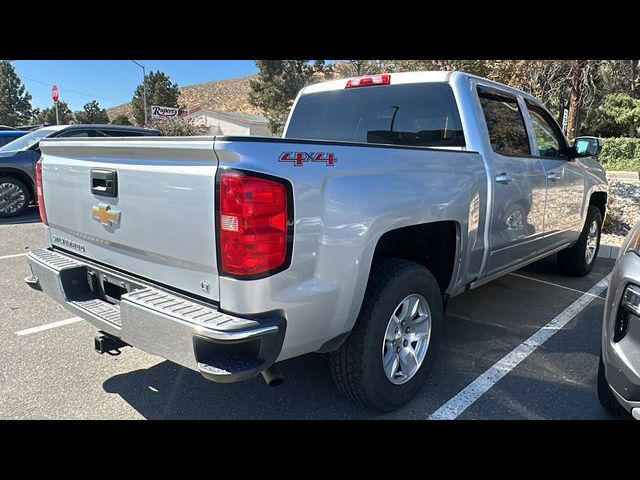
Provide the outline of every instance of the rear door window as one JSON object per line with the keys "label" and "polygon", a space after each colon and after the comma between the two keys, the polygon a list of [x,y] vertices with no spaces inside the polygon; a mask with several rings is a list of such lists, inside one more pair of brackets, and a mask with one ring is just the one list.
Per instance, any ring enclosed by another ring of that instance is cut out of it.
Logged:
{"label": "rear door window", "polygon": [[531,156],[531,150],[523,116],[518,103],[516,97],[492,90],[478,87],[478,94],[487,126],[492,149],[496,152],[508,156]]}
{"label": "rear door window", "polygon": [[465,145],[464,136],[455,98],[450,86],[445,83],[417,83],[411,84],[385,85],[336,90],[308,94],[300,96],[292,115],[284,138],[288,138],[431,147],[435,146],[452,147],[461,147]]}

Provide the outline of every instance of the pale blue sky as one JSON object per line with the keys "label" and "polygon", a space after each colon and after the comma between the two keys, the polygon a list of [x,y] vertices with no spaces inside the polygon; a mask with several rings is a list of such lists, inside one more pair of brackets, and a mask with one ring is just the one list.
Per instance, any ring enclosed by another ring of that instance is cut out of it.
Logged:
{"label": "pale blue sky", "polygon": [[[68,103],[72,110],[81,110],[83,105],[95,99],[104,108],[110,108],[130,101],[136,86],[142,82],[142,69],[129,60],[14,60],[12,64],[32,97],[32,107],[43,108],[52,106],[51,89],[54,84],[58,85],[60,92],[60,100]],[[135,60],[144,65],[148,71],[162,70],[181,87],[199,83],[242,77],[255,74],[258,70],[252,60]]]}

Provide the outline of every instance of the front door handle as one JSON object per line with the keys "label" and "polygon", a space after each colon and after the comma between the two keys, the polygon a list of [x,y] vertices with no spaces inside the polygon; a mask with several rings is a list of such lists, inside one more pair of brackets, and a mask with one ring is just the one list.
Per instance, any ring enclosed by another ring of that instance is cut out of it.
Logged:
{"label": "front door handle", "polygon": [[549,172],[547,175],[547,179],[552,181],[556,181],[559,178],[557,173],[555,172]]}
{"label": "front door handle", "polygon": [[496,174],[495,181],[503,184],[507,184],[512,181],[512,177],[508,174],[503,172],[497,175]]}

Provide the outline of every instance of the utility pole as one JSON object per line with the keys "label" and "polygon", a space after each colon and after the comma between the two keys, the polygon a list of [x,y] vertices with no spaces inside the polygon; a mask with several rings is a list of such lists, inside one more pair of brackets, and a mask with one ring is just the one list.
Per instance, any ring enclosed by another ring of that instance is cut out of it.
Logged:
{"label": "utility pole", "polygon": [[134,60],[130,60],[137,65],[142,68],[143,72],[143,93],[144,115],[144,119],[145,127],[147,124],[147,118],[148,114],[147,109],[147,101],[146,80],[146,73],[145,66],[139,63]]}

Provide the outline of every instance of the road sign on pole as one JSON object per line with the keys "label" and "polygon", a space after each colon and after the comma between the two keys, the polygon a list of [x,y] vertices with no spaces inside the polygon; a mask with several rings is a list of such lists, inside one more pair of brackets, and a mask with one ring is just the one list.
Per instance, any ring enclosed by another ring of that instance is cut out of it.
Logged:
{"label": "road sign on pole", "polygon": [[58,111],[59,91],[57,85],[53,85],[51,93],[54,103],[56,115],[56,125],[60,124],[59,123]]}
{"label": "road sign on pole", "polygon": [[563,111],[562,124],[562,129],[565,134],[567,133],[568,119],[568,113],[569,113],[568,109],[565,108]]}

